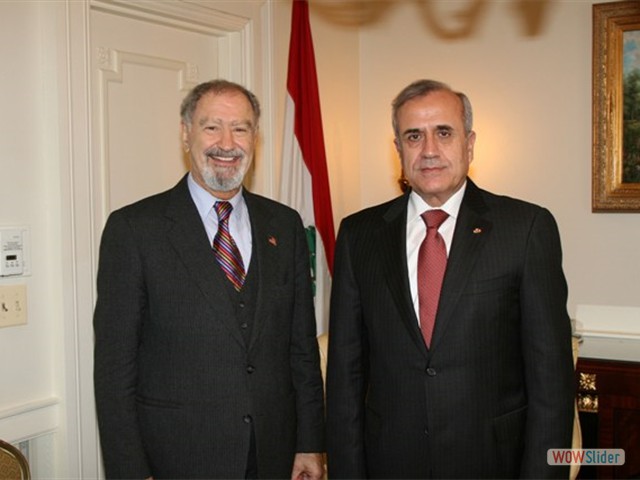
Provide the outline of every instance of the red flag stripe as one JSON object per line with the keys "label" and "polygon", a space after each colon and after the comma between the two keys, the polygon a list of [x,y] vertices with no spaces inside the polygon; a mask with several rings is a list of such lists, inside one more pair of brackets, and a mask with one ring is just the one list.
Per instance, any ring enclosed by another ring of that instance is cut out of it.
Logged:
{"label": "red flag stripe", "polygon": [[306,0],[294,0],[293,4],[291,38],[289,56],[287,89],[295,105],[295,135],[299,143],[303,158],[312,179],[312,193],[315,224],[323,243],[329,271],[332,275],[335,244],[335,234],[325,149],[314,51],[309,20],[308,4]]}

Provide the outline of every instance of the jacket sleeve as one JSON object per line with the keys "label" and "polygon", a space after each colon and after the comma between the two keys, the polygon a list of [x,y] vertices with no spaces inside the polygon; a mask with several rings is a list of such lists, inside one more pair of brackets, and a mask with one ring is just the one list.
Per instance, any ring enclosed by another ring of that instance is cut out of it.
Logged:
{"label": "jacket sleeve", "polygon": [[546,462],[548,448],[570,448],[571,444],[575,399],[571,339],[571,326],[566,307],[567,297],[567,285],[562,269],[562,255],[558,228],[550,212],[541,208],[532,224],[526,251],[521,287],[522,344],[528,405],[525,439],[525,449],[521,464],[521,478],[567,478],[569,474],[568,467],[550,466]]}
{"label": "jacket sleeve", "polygon": [[296,451],[300,453],[317,453],[324,452],[324,399],[317,334],[310,273],[309,250],[301,218],[297,216],[295,222],[295,300],[292,324],[290,354],[290,363],[292,374],[292,379],[296,393],[297,435]]}
{"label": "jacket sleeve", "polygon": [[362,317],[362,310],[351,258],[347,222],[343,222],[337,240],[331,298],[329,348],[327,371],[327,462],[329,479],[366,478],[366,467],[364,447],[364,397],[366,390],[367,352]]}
{"label": "jacket sleeve", "polygon": [[97,300],[94,316],[95,345],[94,354],[94,383],[99,430],[105,470],[107,478],[147,478],[151,472],[146,460],[138,424],[135,401],[137,374],[137,358],[141,324],[147,311],[147,300],[141,262],[129,224],[120,212],[114,212],[109,218],[104,230],[101,243],[97,284]]}

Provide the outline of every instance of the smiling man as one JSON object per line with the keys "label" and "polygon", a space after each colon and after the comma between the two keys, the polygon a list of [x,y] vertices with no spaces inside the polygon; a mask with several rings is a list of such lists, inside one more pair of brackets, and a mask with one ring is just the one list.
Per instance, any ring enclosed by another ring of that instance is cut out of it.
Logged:
{"label": "smiling man", "polygon": [[561,248],[557,226],[550,212],[542,207],[482,190],[467,177],[477,137],[472,128],[472,111],[468,97],[437,81],[420,80],[406,87],[393,101],[393,124],[396,146],[408,187],[405,195],[345,218],[338,233],[332,289],[327,377],[327,447],[329,478],[408,478],[568,478],[568,468],[547,465],[547,449],[570,447],[573,417],[573,371],[570,321],[566,309],[567,287],[562,269]]}
{"label": "smiling man", "polygon": [[181,110],[183,147],[190,157],[190,172],[172,189],[111,213],[102,237],[97,285],[98,297],[94,316],[95,338],[95,391],[101,443],[107,478],[235,479],[240,478],[285,478],[313,480],[323,476],[323,396],[311,285],[308,249],[301,219],[294,210],[248,191],[241,185],[252,161],[257,140],[260,108],[257,98],[242,86],[220,79],[198,85],[184,99]]}

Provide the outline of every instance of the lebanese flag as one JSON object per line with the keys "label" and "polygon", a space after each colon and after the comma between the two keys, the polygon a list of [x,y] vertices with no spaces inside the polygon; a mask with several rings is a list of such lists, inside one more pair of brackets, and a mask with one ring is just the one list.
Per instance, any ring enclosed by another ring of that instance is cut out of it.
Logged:
{"label": "lebanese flag", "polygon": [[286,104],[280,198],[282,202],[297,210],[301,215],[307,234],[311,256],[311,265],[314,287],[317,335],[328,332],[329,300],[335,244],[335,236],[321,115],[313,44],[309,20],[308,4],[306,0],[293,0],[292,23],[289,56]]}

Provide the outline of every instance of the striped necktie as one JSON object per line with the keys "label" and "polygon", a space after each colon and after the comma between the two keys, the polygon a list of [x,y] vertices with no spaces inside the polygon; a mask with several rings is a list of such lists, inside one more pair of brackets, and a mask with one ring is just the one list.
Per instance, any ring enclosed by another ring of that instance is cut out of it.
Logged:
{"label": "striped necktie", "polygon": [[213,248],[216,259],[227,277],[234,287],[236,291],[240,291],[244,283],[245,277],[245,268],[238,248],[230,233],[229,226],[229,220],[233,207],[230,202],[222,201],[218,201],[214,204],[214,208],[218,216],[218,230],[213,241]]}

